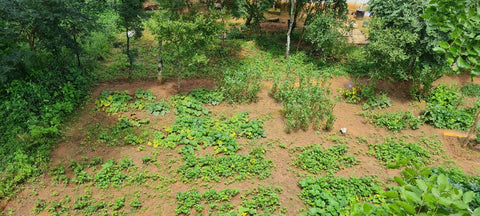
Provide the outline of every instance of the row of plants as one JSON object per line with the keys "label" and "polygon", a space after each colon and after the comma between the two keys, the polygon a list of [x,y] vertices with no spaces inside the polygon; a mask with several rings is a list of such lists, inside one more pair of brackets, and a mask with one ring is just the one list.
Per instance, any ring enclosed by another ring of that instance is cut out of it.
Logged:
{"label": "row of plants", "polygon": [[[282,193],[282,188],[278,187],[267,187],[259,186],[250,190],[246,190],[241,192],[237,189],[226,189],[217,191],[214,189],[207,190],[202,193],[196,189],[191,189],[185,192],[180,192],[175,196],[177,205],[174,212],[178,215],[180,214],[191,215],[193,209],[195,214],[222,215],[271,215],[276,214],[281,215],[286,212],[286,208],[280,208],[281,204],[279,200],[279,193]],[[232,199],[238,196],[241,198],[241,203],[237,204],[232,204]]]}
{"label": "row of plants", "polygon": [[[461,93],[460,89],[453,85],[449,86],[442,84],[433,89],[426,99],[425,109],[419,117],[410,111],[402,112],[403,111],[391,112],[379,112],[374,110],[362,112],[362,114],[374,124],[378,126],[383,127],[395,132],[409,128],[414,130],[424,123],[432,125],[438,128],[445,128],[465,131],[471,129],[473,125],[480,106],[477,100],[473,105],[465,103],[463,95],[467,96],[473,94],[471,90],[463,89],[464,94]],[[349,89],[341,89],[341,92],[346,102],[351,103],[359,103],[364,101],[364,109],[377,107],[384,108],[391,105],[391,100],[383,94],[377,95],[373,92],[373,87],[368,87],[360,85]]]}

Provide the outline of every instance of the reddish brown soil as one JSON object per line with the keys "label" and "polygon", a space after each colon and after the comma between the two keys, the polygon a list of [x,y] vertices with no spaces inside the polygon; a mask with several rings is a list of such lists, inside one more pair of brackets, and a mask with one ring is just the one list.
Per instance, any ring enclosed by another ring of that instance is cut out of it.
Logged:
{"label": "reddish brown soil", "polygon": [[[444,130],[422,125],[419,130],[405,130],[398,133],[393,133],[370,124],[360,113],[362,111],[361,106],[338,101],[333,113],[338,117],[331,132],[309,130],[286,133],[283,128],[284,123],[281,114],[281,105],[268,95],[271,84],[265,81],[265,87],[259,94],[259,99],[257,103],[242,105],[224,103],[218,106],[208,106],[216,116],[223,113],[229,116],[241,111],[250,111],[250,118],[266,118],[265,126],[267,137],[257,141],[267,148],[267,158],[273,159],[275,166],[270,177],[264,180],[251,179],[226,185],[222,183],[206,184],[216,189],[236,188],[242,191],[261,185],[268,186],[279,186],[283,188],[280,198],[283,207],[287,208],[286,215],[298,215],[305,206],[297,196],[300,190],[297,183],[306,173],[292,166],[292,154],[289,149],[310,144],[322,144],[325,148],[340,142],[349,146],[349,153],[354,155],[361,161],[359,165],[339,171],[337,176],[366,176],[375,175],[383,182],[388,182],[390,178],[399,174],[401,170],[387,169],[373,157],[366,154],[368,150],[368,143],[380,142],[386,136],[407,136],[416,141],[422,136],[436,135],[443,143],[446,153],[433,163],[435,165],[456,166],[471,174],[480,174],[478,167],[480,161],[479,152],[459,147],[461,139],[443,136]],[[51,154],[52,166],[62,163],[68,164],[71,159],[79,161],[83,157],[103,157],[104,161],[113,158],[117,160],[127,157],[132,158],[135,164],[153,173],[158,173],[165,177],[175,179],[176,175],[172,171],[182,162],[176,151],[156,149],[147,145],[144,151],[138,151],[138,146],[109,147],[102,144],[89,145],[85,144],[88,128],[96,122],[103,124],[113,124],[119,116],[109,116],[102,112],[94,111],[94,100],[104,89],[134,92],[137,88],[151,89],[157,97],[165,99],[177,93],[176,82],[170,81],[160,84],[154,81],[140,81],[136,82],[120,82],[99,84],[93,91],[91,99],[66,126],[64,138]],[[177,181],[173,183],[155,182],[155,184],[165,184],[161,190],[152,189],[155,185],[131,185],[120,188],[99,189],[88,184],[79,186],[74,184],[66,185],[62,184],[54,185],[50,174],[45,174],[33,182],[27,183],[22,191],[4,205],[5,215],[10,211],[14,215],[29,215],[39,197],[49,202],[56,200],[60,201],[66,196],[70,197],[73,203],[77,196],[84,194],[86,188],[92,191],[92,198],[110,201],[119,196],[125,196],[127,200],[124,209],[127,214],[135,215],[140,213],[144,215],[174,215],[175,201],[175,194],[191,188],[196,188],[202,191],[207,189],[202,181],[195,183],[184,183]],[[425,103],[409,100],[407,90],[400,85],[380,84],[393,100],[393,106],[384,111],[409,110],[419,114]],[[159,129],[166,125],[171,125],[175,116],[171,113],[163,117],[148,115],[151,121],[150,128]],[[183,82],[181,92],[186,92],[199,87],[213,88],[213,82],[206,80],[190,80]],[[453,81],[460,85],[470,82],[470,77],[465,75],[450,77],[446,77],[436,83],[449,83]],[[343,76],[331,80],[331,89],[336,90],[347,86],[353,82]],[[128,204],[134,197],[134,190],[139,192],[143,208],[134,212]],[[142,157],[151,155],[156,152],[160,166],[149,165],[146,169],[142,162]],[[251,147],[248,141],[240,140],[243,149],[239,152],[246,153]],[[123,115],[136,115],[140,118],[145,118],[147,114],[140,112],[131,112]],[[347,135],[342,135],[338,132],[343,126],[348,129]],[[168,161],[173,157],[178,161],[169,168]],[[359,137],[366,137],[369,142],[359,142]],[[238,204],[241,200],[237,197],[231,203]],[[480,79],[476,78],[474,83],[480,83]],[[45,210],[40,215],[49,215]],[[282,142],[287,148],[279,147]],[[73,173],[66,173],[70,178]]]}

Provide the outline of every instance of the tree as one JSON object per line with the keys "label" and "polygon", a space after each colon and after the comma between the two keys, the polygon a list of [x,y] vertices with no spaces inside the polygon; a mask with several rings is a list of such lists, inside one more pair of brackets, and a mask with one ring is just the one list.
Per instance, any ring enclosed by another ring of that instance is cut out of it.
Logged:
{"label": "tree", "polygon": [[130,38],[134,36],[138,38],[140,37],[143,30],[142,18],[143,16],[142,5],[147,0],[120,0],[117,4],[117,11],[120,17],[119,25],[123,28],[126,38],[126,48],[125,50],[129,60],[130,68],[131,70],[133,67],[134,56],[130,49]]}
{"label": "tree", "polygon": [[243,0],[242,4],[242,8],[244,9],[246,13],[244,14],[246,17],[245,25],[253,27],[253,29],[257,30],[259,33],[260,29],[260,24],[261,22],[264,18],[264,13],[270,8],[273,3],[273,0]]}
{"label": "tree", "polygon": [[[287,59],[288,61],[290,49],[290,41],[291,33],[293,29],[293,22],[289,22],[288,25],[287,39],[286,50],[285,59]],[[290,0],[291,4],[290,15],[290,20],[293,20],[294,15],[293,10],[294,12],[294,0]]]}
{"label": "tree", "polygon": [[192,20],[186,19],[189,17],[181,17],[177,20],[168,19],[168,15],[164,13],[159,13],[154,18],[154,24],[150,26],[159,44],[162,67],[164,67],[163,63],[177,73],[178,89],[182,88],[180,82],[187,67],[200,63],[208,63],[207,52],[220,31],[219,23],[216,23],[216,18],[200,14],[192,18]]}
{"label": "tree", "polygon": [[431,0],[429,5],[422,17],[426,19],[442,32],[447,33],[449,37],[445,40],[443,40],[433,49],[439,53],[444,54],[449,65],[452,65],[453,71],[470,71],[473,80],[473,76],[480,75],[480,3],[479,1],[471,0],[464,1],[448,0]]}
{"label": "tree", "polygon": [[427,7],[427,0],[372,0],[369,2],[370,10],[375,14],[369,34],[369,39],[370,43],[366,48],[367,58],[372,65],[370,75],[373,79],[389,79],[396,82],[403,81],[407,81],[412,85],[410,89],[412,95],[421,97],[426,95],[431,89],[433,82],[442,76],[445,66],[445,58],[433,51],[434,47],[438,46],[439,42],[445,39],[447,35],[440,32],[426,20],[421,17],[421,15]]}
{"label": "tree", "polygon": [[[338,20],[345,21],[347,17],[348,10],[346,0],[330,0],[319,2],[308,4],[307,0],[299,0],[296,2],[303,2],[296,6],[295,6],[299,12],[301,11],[305,14],[305,18],[300,38],[297,45],[297,52],[307,30],[307,27],[315,20],[317,16],[328,13],[329,14]],[[296,25],[298,14],[296,14],[293,19],[294,21],[294,26]]]}

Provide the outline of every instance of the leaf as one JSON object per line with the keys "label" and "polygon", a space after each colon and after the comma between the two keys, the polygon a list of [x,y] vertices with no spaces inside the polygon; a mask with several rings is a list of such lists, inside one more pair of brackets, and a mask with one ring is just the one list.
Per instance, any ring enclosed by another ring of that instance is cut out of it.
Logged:
{"label": "leaf", "polygon": [[395,205],[396,204],[402,208],[408,213],[413,215],[414,214],[416,213],[414,206],[413,206],[409,203],[402,201],[397,201],[399,200],[395,201]]}
{"label": "leaf", "polygon": [[459,209],[462,209],[463,210],[468,208],[468,205],[460,200],[457,200],[453,202],[453,205]]}
{"label": "leaf", "polygon": [[465,193],[464,193],[463,197],[463,201],[466,203],[468,203],[472,201],[473,199],[474,193],[473,191],[469,191]]}
{"label": "leaf", "polygon": [[413,192],[409,191],[405,191],[405,195],[407,200],[411,202],[412,201],[416,203],[421,204],[422,202],[422,200],[419,195]]}
{"label": "leaf", "polygon": [[416,182],[419,189],[420,189],[424,192],[426,192],[428,189],[428,187],[424,180],[420,179],[417,179]]}
{"label": "leaf", "polygon": [[439,44],[440,47],[444,49],[448,49],[450,46],[447,42],[443,41],[442,40]]}
{"label": "leaf", "polygon": [[434,46],[433,51],[437,53],[442,54],[446,52],[444,48],[439,47],[435,47]]}
{"label": "leaf", "polygon": [[447,184],[449,184],[447,180],[447,178],[444,174],[440,174],[437,178],[437,182],[439,191],[442,192],[447,188]]}
{"label": "leaf", "polygon": [[386,197],[391,199],[394,198],[398,198],[398,193],[394,191],[385,191],[383,194],[383,196],[387,196]]}
{"label": "leaf", "polygon": [[399,184],[399,186],[404,186],[406,183],[405,182],[401,177],[395,176],[394,179],[397,184]]}
{"label": "leaf", "polygon": [[470,69],[472,66],[460,56],[458,57],[456,62],[457,62],[458,67],[465,70],[466,69]]}

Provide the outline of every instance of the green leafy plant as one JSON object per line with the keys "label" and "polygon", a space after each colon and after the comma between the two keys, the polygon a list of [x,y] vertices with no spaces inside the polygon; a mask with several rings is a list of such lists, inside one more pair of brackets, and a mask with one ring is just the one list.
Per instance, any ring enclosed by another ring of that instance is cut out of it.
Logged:
{"label": "green leafy plant", "polygon": [[429,160],[432,156],[432,154],[418,143],[412,142],[405,142],[401,140],[397,140],[390,138],[389,139],[385,139],[384,143],[368,144],[370,149],[369,154],[374,155],[376,159],[382,161],[387,168],[397,168],[405,166],[414,163],[424,164],[429,162]]}
{"label": "green leafy plant", "polygon": [[406,168],[402,173],[402,177],[395,177],[394,179],[398,186],[394,186],[388,191],[381,193],[385,198],[383,205],[374,205],[368,202],[353,204],[351,215],[371,215],[373,214],[390,215],[468,215],[480,213],[480,208],[471,209],[469,205],[472,201],[474,197],[474,192],[470,191],[463,191],[453,185],[445,174],[441,173],[432,173],[432,168],[415,166],[414,168]]}
{"label": "green leafy plant", "polygon": [[152,101],[156,99],[156,97],[151,90],[152,89],[149,89],[146,91],[142,89],[137,89],[134,96],[135,96],[136,99],[143,99],[148,101]]}
{"label": "green leafy plant", "polygon": [[266,214],[267,215],[275,213],[279,209],[281,204],[279,200],[279,195],[277,194],[282,192],[282,187],[276,187],[274,188],[270,186],[267,187],[259,186],[258,187],[248,191],[241,195],[242,199],[242,208],[239,208],[239,214],[243,214],[246,213],[250,215]]}
{"label": "green leafy plant", "polygon": [[258,94],[262,87],[261,80],[262,82],[262,74],[260,70],[253,68],[248,67],[237,70],[230,70],[228,69],[222,72],[222,79],[220,83],[220,88],[227,101],[233,103],[247,103],[256,102],[258,98]]}
{"label": "green leafy plant", "polygon": [[409,128],[416,130],[422,123],[421,119],[409,111],[405,112],[400,111],[396,112],[384,112],[378,113],[372,112],[368,113],[364,113],[365,116],[370,119],[372,123],[378,126],[383,127],[395,132]]}
{"label": "green leafy plant", "polygon": [[302,169],[306,170],[314,174],[318,174],[324,172],[331,174],[336,172],[345,167],[351,167],[359,163],[359,162],[355,157],[350,155],[346,155],[348,149],[346,145],[339,145],[333,146],[324,150],[318,145],[314,145],[314,146],[302,148],[301,152],[298,154],[297,159],[294,160],[293,164],[298,167]]}
{"label": "green leafy plant", "polygon": [[312,125],[314,129],[318,129],[322,128],[329,131],[332,127],[337,117],[332,113],[335,103],[331,98],[331,91],[330,87],[326,82],[324,78],[319,76],[313,76],[303,71],[299,71],[293,75],[289,75],[282,81],[277,78],[274,80],[274,84],[271,91],[273,97],[282,103],[282,113],[285,119],[285,130],[288,132],[299,129],[306,130]]}
{"label": "green leafy plant", "polygon": [[189,92],[189,95],[196,99],[202,103],[204,104],[219,105],[224,99],[223,93],[219,91],[213,91],[209,89],[203,88],[198,88]]}
{"label": "green leafy plant", "polygon": [[464,85],[463,85],[460,90],[463,95],[470,97],[479,97],[480,95],[480,85],[478,84],[468,83]]}
{"label": "green leafy plant", "polygon": [[128,96],[128,91],[118,92],[120,91],[114,91],[104,90],[95,102],[97,109],[102,109],[100,110],[104,111],[109,114],[115,114],[119,112],[123,112],[128,111],[128,107],[127,104],[132,98],[129,94]]}
{"label": "green leafy plant", "polygon": [[163,116],[170,112],[170,106],[168,103],[161,101],[156,102],[148,103],[146,106],[147,113],[152,114],[156,116],[160,115]]}
{"label": "green leafy plant", "polygon": [[426,109],[423,113],[423,116],[425,123],[434,125],[436,127],[441,128],[445,128],[461,130],[467,130],[471,128],[475,120],[475,114],[480,106],[478,102],[472,107],[465,108],[461,106],[462,99],[459,92],[458,88],[454,86],[439,85],[438,87],[434,89],[432,93],[427,102]]}
{"label": "green leafy plant", "polygon": [[349,205],[356,200],[369,201],[374,201],[378,195],[383,191],[375,179],[371,177],[365,177],[357,178],[353,177],[347,178],[343,178],[331,176],[315,178],[308,177],[298,182],[301,189],[299,195],[308,207],[307,215],[346,215],[350,207]]}

